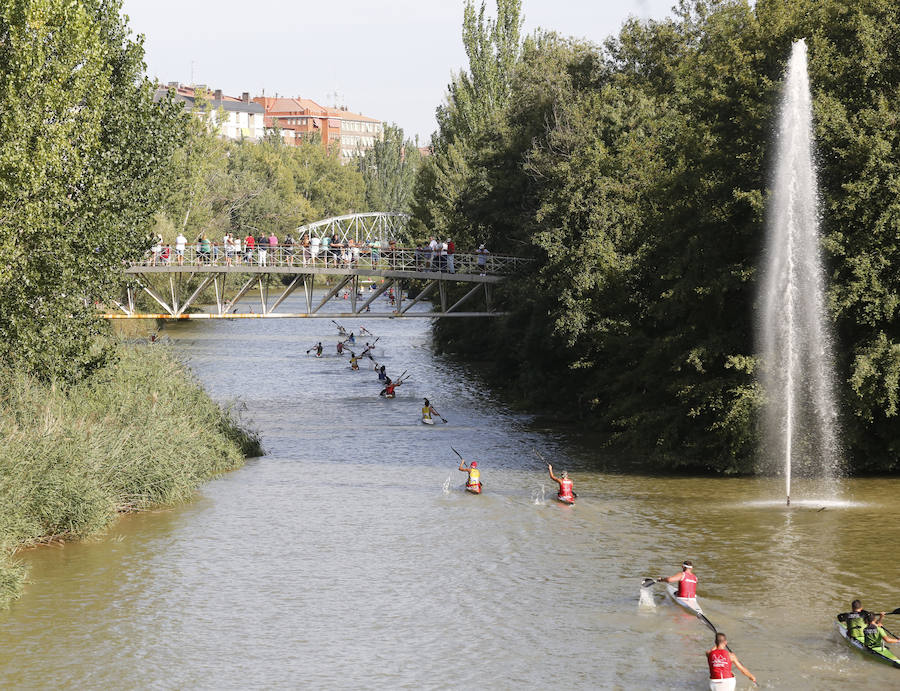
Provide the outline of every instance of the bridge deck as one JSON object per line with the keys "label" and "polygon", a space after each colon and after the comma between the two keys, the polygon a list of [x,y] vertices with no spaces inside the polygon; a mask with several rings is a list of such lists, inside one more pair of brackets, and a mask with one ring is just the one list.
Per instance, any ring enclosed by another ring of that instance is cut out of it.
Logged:
{"label": "bridge deck", "polygon": [[[141,261],[133,262],[125,268],[125,274],[132,279],[124,302],[115,302],[121,313],[104,313],[106,319],[318,318],[349,317],[379,318],[500,316],[491,307],[491,287],[523,267],[527,260],[507,256],[467,254],[437,257],[423,251],[404,249],[352,251],[348,248],[315,255],[301,247],[280,247],[236,253],[202,252],[196,245],[179,252],[157,248]],[[295,290],[301,288],[306,299],[305,312],[276,312],[277,308]],[[135,308],[135,287],[149,294],[165,312],[142,313]],[[250,291],[259,289],[260,312],[236,312],[239,301]],[[386,293],[395,295],[396,303],[392,312],[370,312],[373,300]],[[215,296],[215,312],[193,312],[188,309],[211,290]],[[429,312],[410,312],[410,307],[431,296],[439,300],[439,308]],[[336,280],[324,295],[314,295],[316,276],[333,276]],[[451,304],[448,291],[449,284],[470,284],[468,292]],[[348,302],[341,301],[342,311],[329,312],[321,310],[342,292],[347,292]],[[270,304],[269,289],[273,277],[290,279],[285,288],[278,280],[280,293]],[[483,307],[464,312],[459,308],[483,294]],[[404,286],[409,287],[413,280],[419,288],[416,295],[404,303]],[[228,278],[239,274],[242,285],[232,279],[232,297],[226,297]],[[365,279],[378,284],[375,290],[361,291]],[[160,279],[168,285],[160,287]]]}

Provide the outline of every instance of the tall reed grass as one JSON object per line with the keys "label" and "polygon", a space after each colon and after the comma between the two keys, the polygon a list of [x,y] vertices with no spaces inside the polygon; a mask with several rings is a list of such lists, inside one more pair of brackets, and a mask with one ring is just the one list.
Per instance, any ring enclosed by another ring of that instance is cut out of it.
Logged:
{"label": "tall reed grass", "polygon": [[177,503],[190,498],[200,482],[241,465],[245,457],[262,454],[258,436],[241,428],[231,414],[211,400],[188,370],[161,348],[122,346],[117,360],[73,387],[62,389],[4,367],[0,375],[0,517],[0,606],[20,594],[26,571],[14,559],[15,549],[56,538],[74,539],[103,530],[119,512]]}

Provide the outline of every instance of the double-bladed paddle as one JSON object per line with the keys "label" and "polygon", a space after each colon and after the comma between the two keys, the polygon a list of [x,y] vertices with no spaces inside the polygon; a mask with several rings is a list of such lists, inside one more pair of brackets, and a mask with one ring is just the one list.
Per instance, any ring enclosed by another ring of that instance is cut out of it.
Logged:
{"label": "double-bladed paddle", "polygon": [[[714,634],[719,634],[713,623],[704,615],[698,612],[696,615]],[[645,588],[653,586],[659,581],[653,578],[644,578],[642,581],[642,587]],[[730,647],[726,645],[729,652],[733,652]]]}

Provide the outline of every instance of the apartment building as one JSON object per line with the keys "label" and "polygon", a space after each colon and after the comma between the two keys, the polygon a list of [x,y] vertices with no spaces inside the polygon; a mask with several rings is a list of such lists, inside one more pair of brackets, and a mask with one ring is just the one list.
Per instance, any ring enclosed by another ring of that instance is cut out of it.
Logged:
{"label": "apartment building", "polygon": [[[218,128],[219,135],[227,139],[259,141],[265,135],[265,116],[263,107],[249,98],[249,92],[244,92],[240,98],[224,95],[222,90],[210,90],[205,85],[189,86],[182,85],[177,82],[171,82],[166,86],[158,86],[155,95],[157,101],[166,97],[171,91],[176,101],[184,102],[186,110],[204,115],[214,127]],[[204,102],[204,108],[198,108],[198,101]]]}
{"label": "apartment building", "polygon": [[377,119],[351,112],[344,108],[327,108],[309,99],[277,97],[257,97],[253,100],[262,106],[265,112],[265,123],[268,128],[278,127],[286,144],[295,145],[316,133],[326,148],[337,147],[341,161],[346,164],[373,147],[375,142],[383,139],[383,123]]}

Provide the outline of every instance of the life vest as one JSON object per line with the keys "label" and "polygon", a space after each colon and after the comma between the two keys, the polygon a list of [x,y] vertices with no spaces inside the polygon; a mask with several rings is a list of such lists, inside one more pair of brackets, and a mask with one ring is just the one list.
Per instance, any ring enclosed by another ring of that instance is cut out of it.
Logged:
{"label": "life vest", "polygon": [[875,649],[876,648],[883,648],[883,635],[879,626],[873,624],[866,626],[863,630],[864,643],[866,647]]}
{"label": "life vest", "polygon": [[729,652],[727,650],[715,648],[708,653],[708,661],[710,673],[710,679],[728,679],[734,677],[731,667],[731,661]]}
{"label": "life vest", "polygon": [[469,469],[468,473],[467,486],[469,487],[480,486],[480,473],[479,469],[475,468],[476,469]]}
{"label": "life vest", "polygon": [[574,500],[573,489],[573,481],[569,478],[564,478],[560,480],[559,486],[558,497],[572,502]]}
{"label": "life vest", "polygon": [[386,385],[385,391],[386,395],[393,396],[396,384],[391,384],[387,386]]}
{"label": "life vest", "polygon": [[696,587],[698,580],[695,574],[691,571],[685,571],[682,580],[680,581],[677,593],[677,597],[684,598],[696,598]]}
{"label": "life vest", "polygon": [[422,415],[424,419],[431,419],[430,407],[427,407],[427,406],[422,408]]}
{"label": "life vest", "polygon": [[358,360],[357,358],[352,358],[350,361],[352,370],[357,370],[359,369]]}
{"label": "life vest", "polygon": [[861,641],[864,639],[864,635],[863,631],[866,625],[865,622],[864,612],[851,612],[846,615],[845,619],[847,626],[847,630],[848,636]]}

